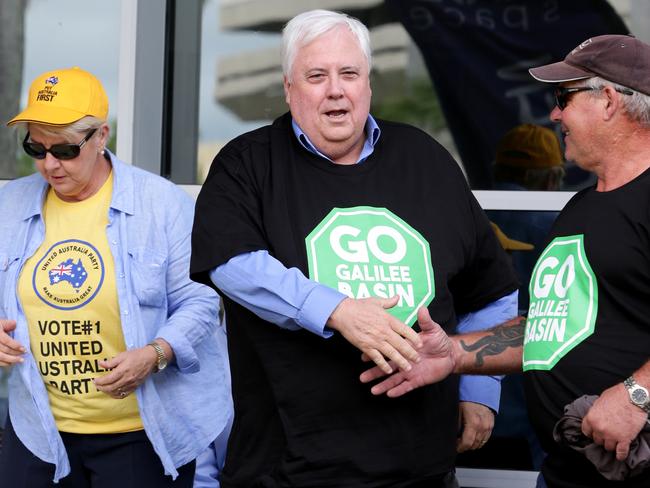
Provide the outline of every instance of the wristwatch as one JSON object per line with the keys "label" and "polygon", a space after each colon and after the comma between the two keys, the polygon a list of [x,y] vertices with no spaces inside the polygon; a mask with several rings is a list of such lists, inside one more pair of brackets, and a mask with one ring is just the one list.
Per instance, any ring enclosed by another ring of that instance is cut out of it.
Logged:
{"label": "wristwatch", "polygon": [[635,405],[643,410],[650,415],[650,394],[646,388],[638,384],[632,376],[631,376],[622,382],[626,388],[628,392],[631,403]]}
{"label": "wristwatch", "polygon": [[156,368],[155,372],[158,372],[162,370],[167,366],[168,362],[164,351],[160,345],[155,340],[147,344],[153,347],[157,354],[157,361]]}

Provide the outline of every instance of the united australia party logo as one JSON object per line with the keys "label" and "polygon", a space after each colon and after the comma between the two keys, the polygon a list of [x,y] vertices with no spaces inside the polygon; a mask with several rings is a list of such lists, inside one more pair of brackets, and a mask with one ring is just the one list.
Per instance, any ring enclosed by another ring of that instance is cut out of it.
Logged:
{"label": "united australia party logo", "polygon": [[103,260],[97,249],[90,243],[74,239],[57,242],[48,249],[35,267],[32,282],[35,293],[46,304],[54,308],[62,310],[71,310],[79,308],[89,303],[97,294],[101,288],[104,278],[105,269]]}

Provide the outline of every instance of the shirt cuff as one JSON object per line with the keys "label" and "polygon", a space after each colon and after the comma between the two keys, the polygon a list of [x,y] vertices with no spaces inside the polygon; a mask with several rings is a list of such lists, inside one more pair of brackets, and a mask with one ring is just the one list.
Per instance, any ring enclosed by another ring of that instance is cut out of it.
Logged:
{"label": "shirt cuff", "polygon": [[200,366],[199,359],[194,348],[184,335],[179,331],[170,327],[164,327],[157,332],[156,336],[168,342],[174,354],[174,360],[172,364],[176,364],[180,372],[185,373],[194,373],[200,371]]}
{"label": "shirt cuff", "polygon": [[490,408],[496,413],[498,413],[501,389],[501,382],[502,376],[465,375],[461,375],[459,386],[459,401],[467,401],[482,404]]}
{"label": "shirt cuff", "polygon": [[318,284],[314,287],[305,300],[297,316],[296,321],[299,325],[313,333],[325,338],[331,337],[334,333],[325,327],[329,318],[335,309],[347,296],[327,286]]}

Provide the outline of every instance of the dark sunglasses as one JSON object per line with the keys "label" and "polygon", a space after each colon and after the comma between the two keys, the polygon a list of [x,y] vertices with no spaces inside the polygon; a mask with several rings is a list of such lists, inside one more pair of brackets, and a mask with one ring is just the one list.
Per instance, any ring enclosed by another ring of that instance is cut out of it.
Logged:
{"label": "dark sunglasses", "polygon": [[[559,86],[555,88],[555,99],[557,107],[561,110],[564,110],[569,102],[573,94],[584,91],[599,90],[603,89],[605,87],[561,87]],[[633,95],[632,91],[627,89],[623,89],[615,88],[617,92],[627,95]]]}
{"label": "dark sunglasses", "polygon": [[45,159],[47,152],[51,153],[56,159],[63,160],[70,160],[79,156],[81,149],[89,139],[93,136],[97,129],[91,129],[81,142],[77,144],[57,144],[53,145],[49,148],[46,148],[43,144],[29,141],[30,133],[27,133],[22,144],[24,150],[30,157],[41,160]]}

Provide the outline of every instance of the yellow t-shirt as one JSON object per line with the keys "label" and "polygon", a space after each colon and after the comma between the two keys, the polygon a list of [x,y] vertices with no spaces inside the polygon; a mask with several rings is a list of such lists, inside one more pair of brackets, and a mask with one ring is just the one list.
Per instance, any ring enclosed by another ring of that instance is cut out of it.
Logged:
{"label": "yellow t-shirt", "polygon": [[46,386],[52,411],[59,431],[77,433],[117,433],[143,429],[135,394],[122,399],[115,399],[97,390],[91,380],[107,373],[98,363],[126,350],[120,319],[113,260],[106,233],[113,180],[112,173],[97,194],[81,202],[64,202],[50,188],[42,211],[46,229],[45,239],[33,256],[27,260],[19,278],[18,293],[29,326],[31,349]]}

